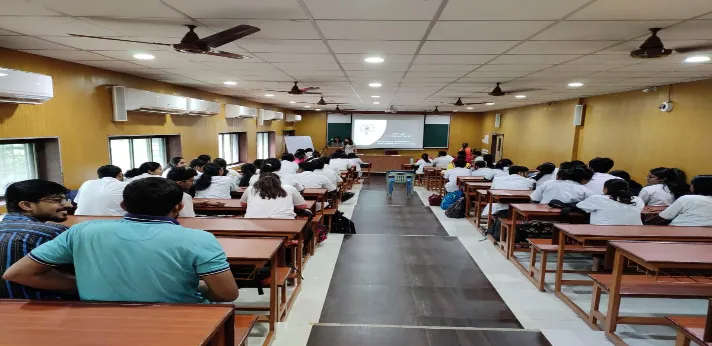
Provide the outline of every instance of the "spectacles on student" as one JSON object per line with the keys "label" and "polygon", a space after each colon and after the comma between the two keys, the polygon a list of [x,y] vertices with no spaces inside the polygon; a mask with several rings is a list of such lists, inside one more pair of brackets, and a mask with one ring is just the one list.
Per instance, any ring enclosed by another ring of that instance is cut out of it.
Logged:
{"label": "spectacles on student", "polygon": [[69,204],[72,202],[67,198],[65,197],[49,197],[47,198],[43,198],[39,200],[42,201],[60,205]]}

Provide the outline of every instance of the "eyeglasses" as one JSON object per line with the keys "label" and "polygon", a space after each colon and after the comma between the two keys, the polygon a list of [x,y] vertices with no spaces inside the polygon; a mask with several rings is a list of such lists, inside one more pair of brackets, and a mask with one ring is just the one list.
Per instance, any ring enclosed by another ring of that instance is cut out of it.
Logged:
{"label": "eyeglasses", "polygon": [[43,198],[39,200],[42,201],[60,205],[67,204],[71,203],[71,202],[68,198],[64,197],[55,197],[51,198]]}

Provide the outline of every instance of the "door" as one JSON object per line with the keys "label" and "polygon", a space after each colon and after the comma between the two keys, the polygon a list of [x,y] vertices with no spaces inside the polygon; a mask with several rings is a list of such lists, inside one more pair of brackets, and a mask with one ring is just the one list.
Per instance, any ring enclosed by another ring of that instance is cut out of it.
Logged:
{"label": "door", "polygon": [[494,161],[495,163],[502,159],[503,157],[503,134],[497,134],[493,133],[492,135],[491,133],[491,144],[492,144],[490,153],[493,155]]}

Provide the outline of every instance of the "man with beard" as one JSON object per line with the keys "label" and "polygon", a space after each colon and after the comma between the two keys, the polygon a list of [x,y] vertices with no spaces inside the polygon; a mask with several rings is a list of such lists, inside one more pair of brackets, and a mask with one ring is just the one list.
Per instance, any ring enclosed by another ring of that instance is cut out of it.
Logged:
{"label": "man with beard", "polygon": [[[66,207],[71,206],[65,195],[70,191],[65,187],[54,182],[36,179],[17,182],[8,186],[5,195],[8,214],[0,222],[0,272],[4,272],[13,264],[21,259],[36,247],[53,239],[65,231],[67,227],[51,222],[64,222],[67,218]],[[40,290],[0,279],[0,298],[33,299],[59,299],[63,296],[60,292]]]}

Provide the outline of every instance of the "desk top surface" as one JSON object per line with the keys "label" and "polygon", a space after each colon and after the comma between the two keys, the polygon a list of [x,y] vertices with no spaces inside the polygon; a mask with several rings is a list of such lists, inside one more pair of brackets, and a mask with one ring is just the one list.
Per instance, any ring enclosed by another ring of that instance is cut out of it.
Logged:
{"label": "desk top surface", "polygon": [[529,190],[494,190],[490,189],[489,192],[492,196],[501,197],[518,197],[527,198],[531,195],[533,191]]}
{"label": "desk top surface", "polygon": [[[300,232],[306,223],[306,220],[278,219],[258,219],[236,218],[178,218],[178,222],[184,227],[214,232],[217,231],[235,231],[254,232],[275,233],[279,234],[288,233],[296,234]],[[70,215],[67,220],[61,224],[69,226],[82,222],[94,220],[115,220],[122,217],[104,216],[78,216]]]}
{"label": "desk top surface", "polygon": [[660,263],[671,264],[695,264],[712,265],[712,243],[688,243],[636,241],[611,241],[610,244],[618,251],[622,251],[650,264]]}
{"label": "desk top surface", "polygon": [[485,181],[465,181],[464,184],[469,187],[491,187],[492,183],[493,182]]}
{"label": "desk top surface", "polygon": [[165,345],[188,346],[206,345],[213,334],[234,311],[232,306],[207,304],[201,305],[114,304],[75,302],[46,302],[15,300],[0,300],[0,332],[2,345],[25,346],[86,346]]}
{"label": "desk top surface", "polygon": [[320,196],[326,194],[328,190],[325,188],[305,188],[302,192],[303,197],[304,196]]}
{"label": "desk top surface", "polygon": [[[246,207],[241,206],[241,200],[237,199],[206,199],[197,198],[193,199],[194,203],[199,202],[220,202],[225,204],[222,206],[195,205],[193,209],[199,211],[202,210],[246,210]],[[313,200],[306,200],[307,208],[312,208],[316,202]]]}
{"label": "desk top surface", "polygon": [[225,252],[228,260],[270,260],[281,246],[282,244],[282,239],[274,238],[233,238],[217,237],[218,241]]}
{"label": "desk top surface", "polygon": [[555,226],[563,232],[569,235],[577,237],[592,237],[614,239],[637,238],[668,238],[682,240],[687,238],[698,239],[708,239],[712,242],[712,228],[706,227],[687,227],[665,226],[648,225],[642,226],[605,226],[585,224],[556,224]]}
{"label": "desk top surface", "polygon": [[549,207],[547,204],[529,203],[518,203],[516,204],[510,204],[510,207],[521,212],[528,213],[526,212],[533,213],[543,213],[555,215],[561,213],[561,209],[553,208]]}

